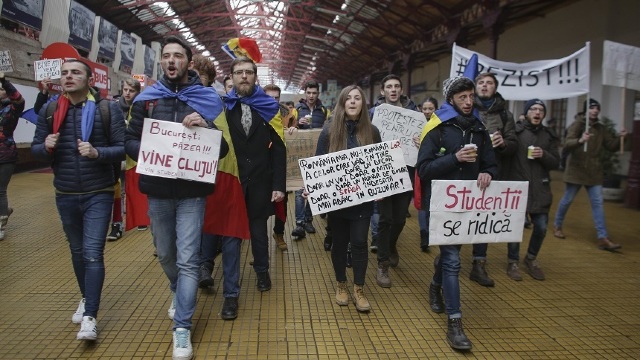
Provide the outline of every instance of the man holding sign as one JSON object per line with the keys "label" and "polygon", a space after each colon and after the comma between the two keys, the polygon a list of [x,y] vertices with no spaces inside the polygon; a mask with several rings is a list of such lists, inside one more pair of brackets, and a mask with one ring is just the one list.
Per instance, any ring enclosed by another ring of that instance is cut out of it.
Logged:
{"label": "man holding sign", "polygon": [[[432,117],[425,127],[423,134],[416,168],[421,179],[422,189],[422,209],[429,209],[431,196],[431,181],[436,179],[453,180],[477,180],[477,186],[482,190],[488,187],[491,181],[497,175],[497,165],[489,134],[479,118],[473,114],[475,84],[469,79],[461,76],[457,76],[444,81],[443,92],[446,102]],[[448,327],[447,340],[451,347],[457,350],[469,350],[473,346],[464,333],[461,319],[459,275],[460,267],[460,245],[440,245],[440,256],[434,260],[435,272],[429,290],[429,299],[432,310],[437,313],[446,312],[448,316]],[[446,299],[444,304],[442,291]]]}
{"label": "man holding sign", "polygon": [[[140,175],[139,185],[141,192],[147,194],[152,232],[160,264],[169,280],[173,298],[168,314],[174,321],[173,334],[173,358],[190,359],[193,354],[190,338],[190,331],[192,324],[192,316],[195,310],[198,285],[201,238],[206,197],[214,191],[214,184],[177,178],[169,178],[147,175]],[[221,100],[213,88],[203,86],[195,71],[188,70],[192,60],[191,48],[179,38],[171,36],[165,39],[162,47],[161,64],[164,74],[163,78],[137,96],[131,109],[131,117],[126,134],[126,151],[128,156],[137,162],[140,169],[142,158],[139,154],[145,122],[161,123],[165,121],[179,123],[188,128],[195,127],[214,128],[213,121],[225,117]],[[223,138],[220,148],[220,157],[224,157],[228,151],[228,146]],[[151,106],[153,110],[153,119],[148,119]]]}

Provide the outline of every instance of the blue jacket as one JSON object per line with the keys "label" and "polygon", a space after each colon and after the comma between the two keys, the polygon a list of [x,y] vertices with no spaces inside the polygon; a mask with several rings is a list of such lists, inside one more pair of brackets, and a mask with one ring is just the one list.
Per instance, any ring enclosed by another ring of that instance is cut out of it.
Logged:
{"label": "blue jacket", "polygon": [[[84,193],[105,190],[113,191],[112,187],[117,181],[114,171],[114,163],[119,164],[125,158],[124,147],[124,139],[125,123],[121,111],[115,103],[109,102],[109,108],[111,117],[110,136],[107,136],[101,114],[97,104],[94,119],[94,124],[89,141],[98,151],[98,158],[94,159],[82,156],[78,152],[77,139],[81,139],[82,104],[74,105],[70,104],[67,113],[66,117],[59,130],[60,136],[56,147],[52,153],[48,152],[45,147],[45,139],[50,133],[49,123],[45,120],[47,106],[43,106],[38,116],[35,134],[31,147],[32,154],[37,160],[51,162],[54,174],[54,186],[57,191],[67,193]],[[97,99],[95,101],[108,101]]]}
{"label": "blue jacket", "polygon": [[[301,99],[299,103],[296,107],[298,114],[298,126],[300,129],[321,128],[324,126],[325,122],[328,118],[329,111],[324,107],[319,99],[316,100],[316,105],[312,112],[306,102],[306,99]],[[312,118],[311,126],[307,125],[300,125],[299,120],[309,114],[311,114]]]}

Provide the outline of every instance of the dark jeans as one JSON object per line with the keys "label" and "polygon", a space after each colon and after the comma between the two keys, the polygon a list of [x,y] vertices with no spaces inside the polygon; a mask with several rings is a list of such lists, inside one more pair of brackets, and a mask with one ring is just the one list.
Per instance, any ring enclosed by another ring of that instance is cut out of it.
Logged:
{"label": "dark jeans", "polygon": [[411,200],[413,193],[409,192],[389,196],[377,202],[380,215],[380,219],[378,229],[378,249],[377,256],[378,262],[389,261],[389,254],[397,254],[397,241],[405,225],[407,210]]}
{"label": "dark jeans", "polygon": [[202,234],[202,240],[200,250],[200,266],[205,266],[212,273],[215,262],[215,259],[218,255],[222,237],[218,235],[208,234]]}
{"label": "dark jeans", "polygon": [[477,243],[472,245],[473,249],[472,251],[473,259],[474,260],[485,260],[487,256],[488,244],[486,243]]}
{"label": "dark jeans", "polygon": [[66,237],[69,243],[73,268],[82,296],[86,299],[84,316],[97,317],[105,275],[104,256],[104,250],[114,197],[114,192],[99,192],[84,194],[56,194],[56,203]]}
{"label": "dark jeans", "polygon": [[254,264],[253,266],[256,273],[267,272],[269,269],[269,256],[268,249],[269,241],[267,229],[267,222],[268,218],[256,218],[254,219],[249,219],[249,224],[250,230],[252,254],[254,258]]}
{"label": "dark jeans", "polygon": [[[276,234],[284,234],[285,224],[285,222],[279,219],[277,215],[274,219],[274,223],[273,232]],[[285,211],[286,211],[288,204],[288,194],[285,194],[284,200],[284,205]]]}
{"label": "dark jeans", "polygon": [[8,216],[8,200],[7,191],[8,185],[10,181],[15,168],[15,163],[6,163],[0,164],[0,216]]}
{"label": "dark jeans", "polygon": [[[531,235],[527,253],[528,257],[535,259],[540,251],[543,242],[546,235],[549,217],[549,213],[541,213],[537,214],[530,214],[532,225],[533,223],[533,230]],[[519,262],[519,256],[520,242],[515,242],[513,243],[508,243],[508,258],[509,262]]]}
{"label": "dark jeans", "polygon": [[350,242],[351,244],[353,276],[355,285],[364,285],[368,261],[367,241],[370,219],[369,217],[353,220],[341,218],[329,213],[328,217],[331,225],[333,244],[331,254],[336,280],[340,282],[346,281],[346,267],[347,249]]}
{"label": "dark jeans", "polygon": [[240,266],[241,246],[242,240],[239,238],[225,236],[221,236],[220,240],[222,243],[222,256],[223,278],[223,298],[238,297],[240,292],[240,285],[239,281],[240,275]]}
{"label": "dark jeans", "polygon": [[445,303],[445,311],[450,318],[461,316],[459,274],[461,266],[460,263],[460,253],[461,245],[440,245],[440,257],[439,261],[436,265],[436,270],[434,274],[432,282],[438,285],[442,285],[442,289]]}

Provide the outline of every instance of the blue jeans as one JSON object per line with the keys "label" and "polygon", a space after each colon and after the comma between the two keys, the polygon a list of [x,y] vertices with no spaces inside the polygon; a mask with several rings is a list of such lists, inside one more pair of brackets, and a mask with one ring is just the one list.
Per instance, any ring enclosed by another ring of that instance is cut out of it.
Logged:
{"label": "blue jeans", "polygon": [[239,281],[240,277],[240,267],[241,247],[242,239],[228,236],[222,236],[220,241],[222,241],[222,256],[223,278],[223,298],[239,297],[240,289],[240,285]]}
{"label": "blue jeans", "polygon": [[152,225],[151,229],[157,250],[158,260],[170,282],[170,290],[176,294],[176,310],[174,318],[174,329],[179,328],[191,329],[192,317],[195,310],[198,285],[201,239],[205,205],[206,201],[204,197],[177,199],[158,198],[149,196],[148,200],[149,208],[148,212]]}
{"label": "blue jeans", "polygon": [[436,270],[434,274],[432,282],[437,285],[441,285],[443,293],[445,305],[445,310],[449,318],[461,317],[459,274],[461,268],[460,261],[460,253],[461,245],[440,245],[440,257],[439,261],[436,265]]}
{"label": "blue jeans", "polygon": [[[533,228],[527,252],[527,256],[531,259],[535,259],[540,251],[543,242],[546,235],[549,216],[549,213],[542,213],[534,214],[530,214],[531,222],[533,224]],[[520,242],[514,242],[512,243],[508,243],[508,262],[519,262],[519,256]]]}
{"label": "blue jeans", "polygon": [[66,237],[69,243],[73,268],[82,296],[86,299],[84,316],[91,316],[96,318],[99,309],[101,294],[105,276],[104,251],[114,198],[114,193],[112,191],[83,194],[56,194],[56,203]]}
{"label": "blue jeans", "polygon": [[296,224],[300,225],[306,223],[310,222],[314,219],[311,211],[310,206],[302,196],[303,190],[301,189],[296,191],[295,192],[295,214]]}
{"label": "blue jeans", "polygon": [[[603,202],[602,191],[602,185],[594,185],[592,186],[585,186],[591,203],[592,215],[594,221],[598,239],[607,238],[608,236],[605,222]],[[566,183],[565,193],[560,201],[556,215],[554,224],[556,228],[562,228],[565,216],[578,191],[582,185],[569,183]]]}
{"label": "blue jeans", "polygon": [[378,232],[380,216],[378,206],[378,201],[374,201],[373,204],[373,213],[371,217],[370,223],[371,233],[372,240],[378,238]]}

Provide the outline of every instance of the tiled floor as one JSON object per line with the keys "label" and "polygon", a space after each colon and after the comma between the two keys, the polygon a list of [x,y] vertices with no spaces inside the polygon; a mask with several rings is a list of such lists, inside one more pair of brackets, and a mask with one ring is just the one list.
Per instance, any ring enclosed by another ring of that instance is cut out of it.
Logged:
{"label": "tiled floor", "polygon": [[[289,241],[289,251],[282,253],[271,243],[271,276],[274,282],[272,290],[263,294],[256,290],[248,241],[243,244],[242,271],[242,288],[239,317],[234,321],[223,321],[217,316],[222,304],[221,270],[217,264],[214,271],[215,285],[211,290],[199,292],[193,331],[194,350],[197,359],[408,359],[445,358],[564,359],[640,359],[640,211],[624,208],[620,203],[606,203],[607,222],[612,239],[623,244],[622,252],[613,253],[597,250],[587,195],[582,190],[570,210],[565,226],[566,240],[555,239],[549,231],[539,258],[547,277],[546,281],[536,281],[525,274],[523,282],[515,282],[506,277],[506,248],[504,244],[490,245],[488,270],[496,282],[495,288],[484,288],[468,280],[471,247],[463,247],[463,266],[460,279],[466,332],[473,342],[473,351],[463,354],[452,351],[445,341],[446,316],[432,313],[428,308],[427,290],[437,249],[427,254],[419,251],[417,217],[414,209],[399,242],[401,264],[391,272],[394,287],[384,290],[375,284],[375,256],[370,256],[366,291],[373,308],[369,314],[359,314],[353,305],[339,307],[334,302],[335,284],[329,252],[323,251],[324,221],[317,216],[314,223],[319,232],[298,242]],[[74,340],[79,327],[69,321],[80,297],[72,271],[69,253],[54,203],[51,174],[24,173],[14,175],[9,188],[10,203],[16,209],[9,222],[6,239],[0,243],[0,359],[125,358],[169,358],[171,354],[171,322],[165,314],[171,300],[166,279],[154,257],[150,231],[130,231],[119,241],[107,243],[106,255],[107,274],[99,317],[99,339],[94,344]],[[553,184],[556,204],[562,194],[562,182],[557,180]],[[530,232],[525,230],[526,243]]]}

